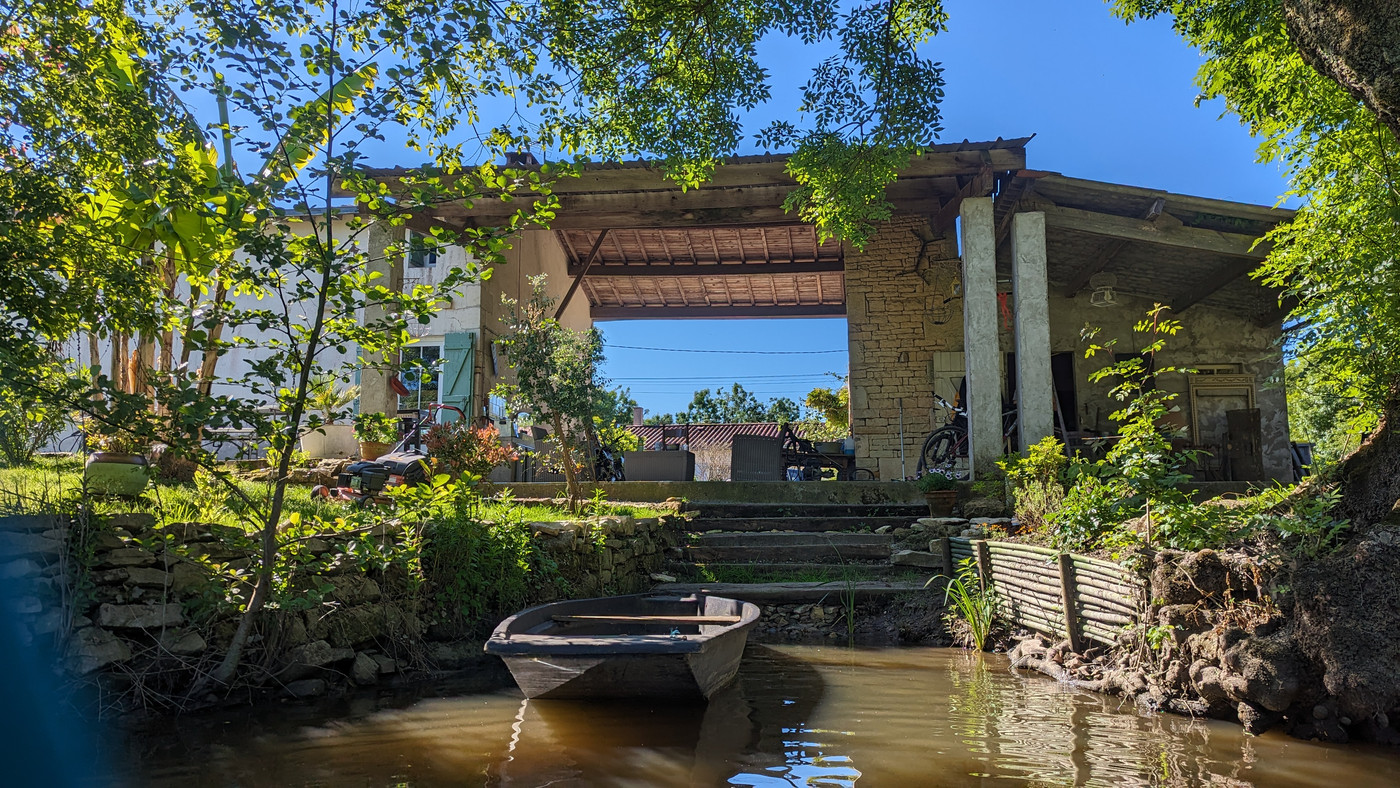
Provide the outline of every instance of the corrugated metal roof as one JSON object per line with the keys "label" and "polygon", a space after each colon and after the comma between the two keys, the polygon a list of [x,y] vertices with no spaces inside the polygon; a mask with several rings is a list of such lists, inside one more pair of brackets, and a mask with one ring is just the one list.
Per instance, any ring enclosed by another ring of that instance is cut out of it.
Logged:
{"label": "corrugated metal roof", "polygon": [[[692,424],[686,425],[689,429],[689,446],[694,447],[720,445],[730,445],[735,435],[757,435],[776,438],[780,437],[781,425],[777,423],[722,423],[718,424]],[[659,446],[663,427],[647,425],[640,426],[632,425],[626,428],[641,438],[645,449],[653,449]],[[794,425],[793,430],[801,436],[801,429]],[[667,425],[678,430],[683,425]],[[673,445],[676,439],[672,437],[670,441]]]}

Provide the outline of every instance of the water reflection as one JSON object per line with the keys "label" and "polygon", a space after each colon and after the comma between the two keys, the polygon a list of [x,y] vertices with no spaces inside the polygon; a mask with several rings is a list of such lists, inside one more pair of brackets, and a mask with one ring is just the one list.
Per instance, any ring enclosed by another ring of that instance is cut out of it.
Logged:
{"label": "water reflection", "polygon": [[163,785],[307,785],[830,786],[983,785],[990,781],[1016,785],[1393,785],[1400,781],[1400,754],[1392,750],[1335,747],[1301,742],[1274,735],[1247,739],[1237,726],[1170,716],[1142,716],[1116,699],[1070,690],[1037,675],[1012,673],[1002,658],[941,649],[850,649],[805,647],[749,648],[739,681],[705,705],[576,703],[557,701],[523,701],[516,690],[479,691],[421,700],[400,708],[361,709],[359,718],[337,721],[249,718],[222,724],[184,721],[162,752],[146,751],[127,774],[131,783]]}

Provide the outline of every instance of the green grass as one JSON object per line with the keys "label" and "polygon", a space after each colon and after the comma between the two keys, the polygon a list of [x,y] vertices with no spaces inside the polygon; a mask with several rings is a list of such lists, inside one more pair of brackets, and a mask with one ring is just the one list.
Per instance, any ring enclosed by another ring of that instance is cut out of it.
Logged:
{"label": "green grass", "polygon": [[[134,500],[100,497],[92,499],[93,509],[97,514],[120,513],[152,513],[162,522],[205,522],[256,529],[256,512],[220,483],[203,490],[194,484],[156,481]],[[0,514],[50,512],[74,509],[82,492],[82,457],[40,457],[28,465],[0,469]],[[311,498],[309,487],[288,486],[284,505],[288,514],[299,513],[308,518],[334,519],[343,513],[345,505]],[[272,486],[269,482],[236,481],[240,491],[262,509],[270,502]]]}
{"label": "green grass", "polygon": [[[160,522],[205,522],[257,529],[256,509],[266,510],[272,491],[272,483],[237,480],[239,491],[259,505],[253,510],[220,483],[203,490],[193,483],[153,482],[138,499],[93,498],[93,509],[97,514],[137,512],[154,514]],[[81,494],[83,459],[77,456],[39,457],[26,466],[0,468],[0,514],[50,512],[74,509]],[[562,505],[535,503],[524,504],[496,502],[485,503],[481,518],[488,521],[545,522],[579,519]],[[299,513],[305,518],[334,519],[345,514],[347,504],[311,499],[309,486],[288,485],[284,504],[287,514]],[[583,517],[598,514],[614,516],[655,517],[670,513],[669,509],[635,504],[587,503]]]}

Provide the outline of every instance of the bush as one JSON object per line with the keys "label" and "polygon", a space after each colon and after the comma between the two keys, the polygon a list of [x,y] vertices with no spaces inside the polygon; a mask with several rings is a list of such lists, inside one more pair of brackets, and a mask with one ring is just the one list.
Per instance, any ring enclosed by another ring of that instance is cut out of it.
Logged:
{"label": "bush", "polygon": [[1047,532],[1050,526],[1050,516],[1060,508],[1065,494],[1065,479],[1068,463],[1063,443],[1053,437],[1047,437],[1030,447],[1026,457],[1011,456],[997,461],[1011,487],[1014,511],[1022,526],[1040,532]]}
{"label": "bush", "polygon": [[383,413],[358,413],[354,417],[354,432],[356,440],[363,442],[392,443],[398,441],[398,424],[395,418]]}
{"label": "bush", "polygon": [[917,484],[920,491],[926,493],[941,491],[956,490],[959,484],[957,479],[937,469],[931,469],[917,479]]}
{"label": "bush", "polygon": [[424,444],[430,457],[436,461],[437,469],[454,477],[469,474],[476,477],[484,477],[494,468],[517,459],[516,450],[501,444],[498,431],[490,426],[473,428],[465,420],[434,425],[425,435]]}
{"label": "bush", "polygon": [[1125,485],[1118,480],[1107,480],[1091,473],[1084,473],[1064,495],[1060,508],[1047,518],[1053,542],[1058,549],[1074,551],[1095,549],[1100,541],[1132,514],[1126,503],[1131,497]]}
{"label": "bush", "polygon": [[24,398],[10,388],[0,388],[0,465],[15,466],[29,462],[34,454],[59,435],[68,423],[67,414],[55,408],[43,406],[32,400]]}

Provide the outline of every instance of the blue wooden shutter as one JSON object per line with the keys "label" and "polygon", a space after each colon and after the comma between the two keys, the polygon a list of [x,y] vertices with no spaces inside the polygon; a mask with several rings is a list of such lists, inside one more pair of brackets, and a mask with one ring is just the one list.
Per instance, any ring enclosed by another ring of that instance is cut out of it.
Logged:
{"label": "blue wooden shutter", "polygon": [[[461,408],[469,420],[475,416],[473,401],[475,339],[475,332],[448,333],[444,338],[443,353],[444,360],[440,390],[440,399],[443,404]],[[449,413],[443,414],[444,420],[449,420],[456,417]]]}

